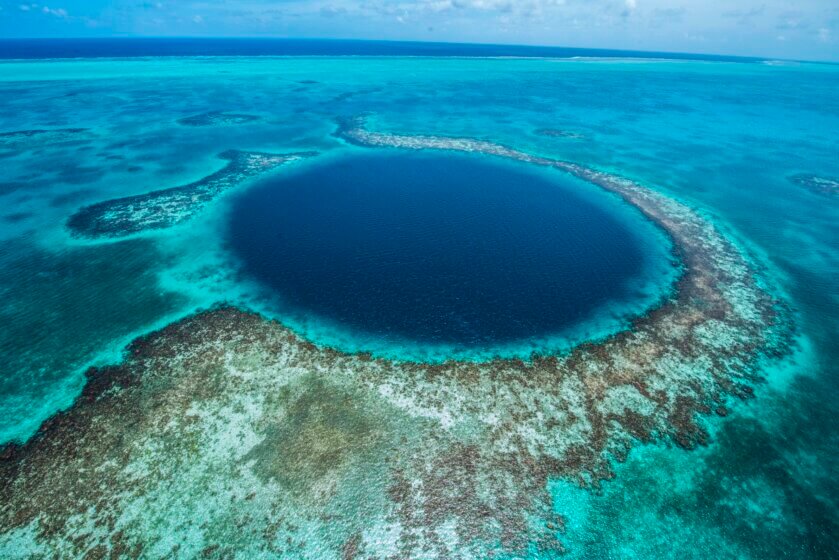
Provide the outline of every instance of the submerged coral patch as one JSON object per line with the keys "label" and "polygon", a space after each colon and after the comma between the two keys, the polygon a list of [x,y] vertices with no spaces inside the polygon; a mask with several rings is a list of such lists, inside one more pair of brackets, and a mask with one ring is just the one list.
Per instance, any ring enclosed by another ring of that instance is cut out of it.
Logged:
{"label": "submerged coral patch", "polygon": [[177,121],[180,125],[197,127],[208,126],[215,126],[244,124],[259,120],[259,116],[255,115],[235,113],[231,113],[220,111],[213,111],[181,118]]}
{"label": "submerged coral patch", "polygon": [[187,185],[155,191],[139,195],[109,200],[84,207],[68,219],[67,226],[74,236],[86,238],[116,238],[151,230],[170,227],[186,221],[220,194],[255,176],[269,172],[286,163],[314,155],[310,152],[286,154],[274,154],[231,150],[223,153],[219,157],[230,161],[224,168],[198,181]]}
{"label": "submerged coral patch", "polygon": [[87,128],[62,128],[58,129],[36,129],[4,132],[0,132],[0,147],[5,148],[19,149],[30,148],[42,145],[52,144],[74,140],[83,135],[89,132]]}
{"label": "submerged coral patch", "polygon": [[702,416],[728,408],[733,398],[751,398],[763,364],[788,350],[790,327],[784,306],[767,291],[748,257],[719,228],[688,206],[634,182],[571,163],[542,158],[493,143],[466,138],[398,135],[370,132],[356,121],[344,123],[337,135],[359,146],[470,151],[516,159],[561,170],[620,196],[667,232],[684,267],[674,296],[621,332],[601,342],[584,344],[563,355],[485,362],[405,363],[337,352],[300,339],[283,325],[227,306],[193,316],[132,343],[124,364],[89,371],[87,387],[71,409],[45,424],[35,439],[0,452],[0,556],[21,557],[45,547],[59,556],[206,557],[384,558],[389,557],[468,558],[543,555],[562,552],[563,511],[556,512],[547,488],[549,479],[559,478],[590,487],[614,476],[612,466],[640,442],[669,441],[688,449],[708,441]]}
{"label": "submerged coral patch", "polygon": [[535,130],[535,134],[542,136],[556,138],[561,138],[577,140],[583,139],[586,137],[581,133],[568,130],[548,128],[543,128]]}
{"label": "submerged coral patch", "polygon": [[830,178],[807,174],[799,174],[788,177],[792,183],[802,187],[816,194],[828,197],[834,197],[839,196],[839,179]]}

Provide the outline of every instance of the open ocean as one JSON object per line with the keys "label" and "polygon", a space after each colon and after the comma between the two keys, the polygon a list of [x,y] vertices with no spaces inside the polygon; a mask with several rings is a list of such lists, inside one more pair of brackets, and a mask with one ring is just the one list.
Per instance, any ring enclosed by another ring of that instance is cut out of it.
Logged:
{"label": "open ocean", "polygon": [[[469,139],[622,177],[690,208],[743,253],[759,284],[787,311],[791,343],[775,360],[742,364],[743,375],[754,381],[752,398],[726,400],[726,412],[698,419],[708,439],[687,447],[657,431],[636,439],[627,455],[610,457],[611,479],[589,485],[559,469],[545,479],[552,511],[562,517],[561,552],[533,541],[512,551],[499,538],[499,558],[838,558],[839,546],[839,180],[839,65],[698,55],[487,45],[313,41],[145,39],[141,40],[0,40],[0,413],[0,444],[46,437],[40,425],[81,398],[88,368],[121,362],[131,340],[225,303],[277,320],[317,348],[396,363],[486,362],[563,354],[581,342],[608,340],[660,306],[678,290],[680,253],[662,229],[620,197],[550,168],[470,153],[363,146],[339,133],[340,122],[363,117],[368,130],[408,138]],[[115,526],[138,557],[226,557],[215,541],[217,502],[181,495],[183,476],[119,509],[112,526],[83,518],[98,507],[93,501],[57,525],[18,522],[10,502],[0,507],[0,558],[80,557],[101,545],[113,552]],[[346,512],[369,499],[370,512],[353,510],[352,521],[302,520],[287,514],[271,528],[298,547],[265,547],[248,539],[228,557],[351,557],[331,536],[346,531],[356,550],[383,555],[397,530],[384,496],[339,490],[362,487],[355,470],[324,478],[310,502],[295,488],[288,500],[311,512],[339,493]],[[167,205],[185,205],[166,224],[129,226],[148,192],[184,187],[148,208],[151,216]],[[447,513],[436,536],[450,557],[476,557],[477,551]],[[330,432],[392,421],[383,407],[373,420],[333,414],[319,400],[302,412],[327,416]],[[382,477],[378,452],[365,451],[345,464]],[[133,217],[122,223],[96,205],[127,197]],[[420,453],[421,432],[407,427],[394,455]],[[445,418],[437,429],[473,443],[474,429]],[[429,422],[436,419],[392,398],[388,405]],[[431,544],[415,557],[444,557],[435,539],[421,533]],[[256,404],[250,401],[217,422],[235,422]],[[318,448],[321,435],[308,442],[319,461],[339,460]],[[204,474],[200,484],[224,492],[226,481]],[[367,450],[377,438],[334,437]],[[68,543],[80,534],[94,545],[73,549]],[[33,502],[34,511],[57,516],[50,504]],[[257,472],[261,459],[251,453],[242,464]],[[237,516],[247,536],[254,512]],[[264,435],[230,444],[257,447]],[[390,385],[364,394],[392,397]],[[309,453],[297,444],[276,453]],[[282,491],[281,475],[265,476]],[[552,424],[546,407],[540,426]]]}

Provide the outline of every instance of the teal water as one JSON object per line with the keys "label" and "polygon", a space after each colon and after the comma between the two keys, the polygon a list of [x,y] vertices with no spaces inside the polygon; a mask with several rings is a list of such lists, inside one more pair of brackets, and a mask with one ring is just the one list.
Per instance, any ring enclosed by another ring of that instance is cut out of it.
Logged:
{"label": "teal water", "polygon": [[[197,181],[222,167],[216,154],[227,149],[279,152],[319,151],[328,158],[351,149],[332,136],[336,117],[370,112],[370,128],[403,133],[474,137],[624,175],[696,206],[752,252],[772,282],[780,286],[795,312],[800,346],[791,361],[770,371],[756,398],[715,423],[712,444],[692,453],[652,445],[632,454],[601,492],[581,491],[558,482],[553,490],[569,520],[565,537],[571,557],[588,558],[770,558],[828,558],[836,554],[838,488],[836,478],[839,348],[839,200],[834,192],[808,189],[790,178],[802,175],[839,179],[839,68],[825,65],[793,64],[781,65],[686,61],[410,58],[155,58],[120,60],[7,61],[0,63],[0,132],[85,128],[73,133],[0,136],[0,315],[3,327],[0,336],[0,438],[25,439],[53,412],[68,405],[80,390],[86,365],[113,359],[127,340],[195,309],[230,300],[265,310],[272,302],[239,273],[223,233],[235,196],[224,195],[190,223],[130,240],[100,243],[70,238],[63,224],[82,205]],[[178,120],[219,111],[260,117],[242,122],[208,118],[205,126],[183,126]]]}

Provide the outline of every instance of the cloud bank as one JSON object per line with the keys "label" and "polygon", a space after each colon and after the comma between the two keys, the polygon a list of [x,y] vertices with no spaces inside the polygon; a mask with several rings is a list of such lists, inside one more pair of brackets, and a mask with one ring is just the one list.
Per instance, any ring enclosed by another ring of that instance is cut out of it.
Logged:
{"label": "cloud bank", "polygon": [[839,4],[834,0],[799,0],[794,4],[780,0],[731,0],[725,3],[690,0],[319,0],[245,1],[219,0],[146,1],[136,0],[65,0],[66,4],[17,3],[0,0],[0,36],[23,36],[160,35],[316,37],[509,43],[583,47],[696,52],[839,61]]}

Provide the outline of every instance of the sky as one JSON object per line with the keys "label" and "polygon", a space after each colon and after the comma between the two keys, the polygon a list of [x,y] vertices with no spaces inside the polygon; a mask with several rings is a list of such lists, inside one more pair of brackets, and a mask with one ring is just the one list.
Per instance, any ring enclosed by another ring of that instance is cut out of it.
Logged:
{"label": "sky", "polygon": [[493,43],[722,54],[794,59],[839,61],[839,0],[362,0],[358,1],[340,0],[50,0],[46,3],[0,0],[0,37],[226,36],[410,40]]}

